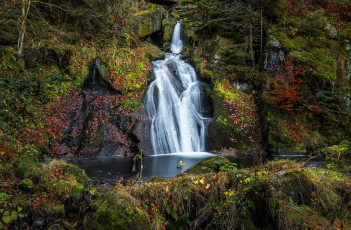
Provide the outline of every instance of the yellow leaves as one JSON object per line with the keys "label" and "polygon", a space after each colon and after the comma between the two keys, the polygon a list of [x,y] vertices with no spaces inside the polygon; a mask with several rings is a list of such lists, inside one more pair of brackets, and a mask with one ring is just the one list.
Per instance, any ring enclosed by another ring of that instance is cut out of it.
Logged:
{"label": "yellow leaves", "polygon": [[208,190],[210,187],[211,186],[210,183],[208,183],[202,178],[198,180],[194,180],[194,184],[201,184],[206,186],[204,187]]}
{"label": "yellow leaves", "polygon": [[235,194],[235,190],[231,189],[229,191],[225,192],[224,191],[224,195],[227,197],[230,197],[234,195]]}

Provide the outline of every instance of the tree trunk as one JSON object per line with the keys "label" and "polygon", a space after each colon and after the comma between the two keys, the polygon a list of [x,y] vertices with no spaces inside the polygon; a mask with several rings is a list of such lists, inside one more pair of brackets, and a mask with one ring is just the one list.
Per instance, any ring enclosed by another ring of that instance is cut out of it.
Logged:
{"label": "tree trunk", "polygon": [[31,3],[31,0],[22,0],[22,16],[18,19],[22,21],[20,23],[21,25],[20,32],[18,40],[17,49],[18,47],[18,53],[21,55],[23,51],[23,48],[24,38],[26,30],[26,26],[27,18]]}
{"label": "tree trunk", "polygon": [[253,29],[251,25],[250,28],[250,37],[249,41],[250,45],[250,57],[252,61],[253,67],[255,66],[255,58],[253,46],[253,39],[254,41],[253,34]]}
{"label": "tree trunk", "polygon": [[261,26],[260,30],[261,28],[260,39],[260,58],[259,62],[261,66],[262,65],[263,51],[263,11],[261,6],[260,18],[261,20],[261,25],[259,26]]}

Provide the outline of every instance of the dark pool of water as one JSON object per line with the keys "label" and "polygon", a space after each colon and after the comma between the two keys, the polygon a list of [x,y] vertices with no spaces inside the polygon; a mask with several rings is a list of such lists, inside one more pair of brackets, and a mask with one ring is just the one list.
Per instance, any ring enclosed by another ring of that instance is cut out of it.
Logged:
{"label": "dark pool of water", "polygon": [[[86,173],[95,184],[110,184],[116,182],[122,178],[140,178],[140,174],[143,181],[153,178],[157,176],[172,177],[181,173],[203,160],[216,156],[216,155],[209,153],[174,153],[170,154],[165,154],[153,156],[144,156],[142,160],[143,169],[141,174],[141,159],[136,160],[132,157],[113,157],[94,159],[76,159],[70,163],[74,164],[85,170]],[[238,168],[250,167],[255,165],[254,158],[247,156],[240,157],[228,155],[227,158],[232,162],[236,163]],[[298,155],[300,156],[293,156],[276,156],[268,158],[269,161],[278,158],[286,158],[301,161],[306,161],[306,156]],[[309,166],[319,167],[323,167],[324,161],[317,159],[315,159],[309,162]],[[181,160],[185,165],[181,168],[177,167],[179,164]]]}
{"label": "dark pool of water", "polygon": [[[140,177],[141,165],[141,159],[136,159],[134,164],[134,157],[117,157],[113,158],[109,157],[110,158],[88,159],[77,159],[71,163],[76,165],[85,170],[86,174],[96,183],[109,183],[114,182],[122,178],[128,178],[132,177],[136,178]],[[208,153],[175,153],[171,154],[166,154],[154,156],[144,156],[142,159],[143,170],[142,171],[142,177],[144,181],[157,176],[172,177],[177,175],[180,173],[185,171],[203,160],[216,156],[216,155]],[[180,169],[178,166],[181,160],[185,165]]]}

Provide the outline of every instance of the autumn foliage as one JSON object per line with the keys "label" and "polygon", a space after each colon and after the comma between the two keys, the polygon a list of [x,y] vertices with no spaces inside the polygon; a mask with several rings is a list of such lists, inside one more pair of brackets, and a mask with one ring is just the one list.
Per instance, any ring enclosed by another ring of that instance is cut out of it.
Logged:
{"label": "autumn foliage", "polygon": [[304,101],[303,86],[304,80],[302,79],[305,75],[306,71],[305,67],[301,66],[294,66],[294,58],[288,56],[281,65],[281,71],[275,75],[275,89],[269,97],[270,102],[278,108],[290,111],[295,108]]}

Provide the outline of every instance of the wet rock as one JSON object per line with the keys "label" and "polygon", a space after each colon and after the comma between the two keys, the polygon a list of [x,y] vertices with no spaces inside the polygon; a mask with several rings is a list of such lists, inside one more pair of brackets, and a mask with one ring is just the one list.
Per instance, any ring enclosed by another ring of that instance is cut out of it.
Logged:
{"label": "wet rock", "polygon": [[279,41],[275,40],[271,40],[267,45],[265,52],[264,69],[269,72],[274,72],[279,71],[280,67],[280,63],[284,60],[285,56],[285,55],[282,49],[281,49]]}
{"label": "wet rock", "polygon": [[42,219],[38,219],[34,221],[33,226],[33,227],[38,229],[42,229],[42,228],[44,225],[44,220]]}
{"label": "wet rock", "polygon": [[[347,79],[350,79],[351,77],[351,61],[349,61],[347,65],[346,76]],[[346,40],[346,50],[348,51],[349,55],[349,60],[351,60],[351,42],[348,40]]]}
{"label": "wet rock", "polygon": [[143,104],[140,114],[141,115],[138,121],[138,123],[135,129],[135,133],[139,141],[137,144],[138,148],[143,151],[143,154],[147,155],[151,155],[153,154],[153,150],[152,146],[150,133],[151,123],[151,119],[148,118],[148,115],[146,109]]}

